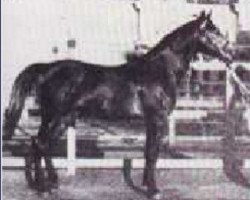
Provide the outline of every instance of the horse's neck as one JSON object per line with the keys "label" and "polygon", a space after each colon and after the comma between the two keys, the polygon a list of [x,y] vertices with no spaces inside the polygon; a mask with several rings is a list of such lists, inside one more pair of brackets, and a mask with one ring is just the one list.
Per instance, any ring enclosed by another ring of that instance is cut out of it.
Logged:
{"label": "horse's neck", "polygon": [[190,68],[190,63],[194,56],[194,51],[193,53],[192,49],[189,49],[187,44],[187,42],[185,47],[183,44],[182,49],[176,49],[172,48],[173,55],[175,56],[175,59],[179,60],[179,61],[178,65],[176,65],[174,70],[173,71],[176,77],[177,85],[179,85],[181,81],[187,74],[187,72]]}
{"label": "horse's neck", "polygon": [[[185,76],[186,73],[189,68],[189,64],[192,58],[194,53],[190,47],[193,44],[190,44],[192,40],[192,36],[189,37],[191,38],[186,38],[183,36],[184,38],[180,37],[179,38],[175,38],[175,40],[167,42],[165,41],[164,40],[146,54],[139,58],[135,61],[132,61],[129,65],[128,63],[129,68],[127,68],[131,78],[134,80],[138,79],[136,75],[143,73],[148,66],[155,68],[159,60],[158,59],[163,56],[165,61],[163,61],[166,69],[172,73],[169,74],[175,75],[178,83],[179,83],[181,79]],[[149,66],[147,63],[151,63]]]}
{"label": "horse's neck", "polygon": [[[167,75],[168,77],[165,78],[172,79],[173,77],[176,81],[176,85],[179,85],[180,81],[185,75],[187,71],[189,68],[189,64],[190,62],[185,53],[185,52],[180,51],[176,52],[174,51],[169,47],[165,49],[154,59],[159,61],[154,62],[156,63],[156,66],[158,62],[161,62],[158,64],[164,63],[163,66],[166,70],[163,71],[167,72]],[[156,67],[153,63],[152,67]],[[162,58],[164,59],[160,59],[160,57]],[[168,76],[173,76],[171,77]]]}

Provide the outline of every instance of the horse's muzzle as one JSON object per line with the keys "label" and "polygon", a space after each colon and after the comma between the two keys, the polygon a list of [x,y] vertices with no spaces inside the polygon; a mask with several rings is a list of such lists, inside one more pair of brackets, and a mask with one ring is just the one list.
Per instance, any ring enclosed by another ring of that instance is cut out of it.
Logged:
{"label": "horse's muzzle", "polygon": [[232,45],[232,43],[231,45],[228,41],[228,43],[226,43],[221,52],[223,62],[225,62],[226,64],[230,64],[234,61],[233,60],[235,54],[235,50]]}

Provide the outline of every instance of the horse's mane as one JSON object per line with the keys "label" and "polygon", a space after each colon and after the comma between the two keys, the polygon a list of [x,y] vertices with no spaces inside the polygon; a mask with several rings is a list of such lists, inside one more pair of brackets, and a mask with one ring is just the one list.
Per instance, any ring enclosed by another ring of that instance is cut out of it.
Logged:
{"label": "horse's mane", "polygon": [[190,21],[183,25],[179,27],[170,33],[164,36],[149,52],[135,60],[135,64],[142,62],[151,58],[155,56],[167,47],[171,47],[176,40],[176,39],[180,37],[184,37],[194,33],[197,29],[200,24],[201,21],[200,18],[197,18],[197,19]]}
{"label": "horse's mane", "polygon": [[[201,17],[196,18],[198,19],[192,20],[190,21],[177,28],[168,34],[163,37],[154,47],[145,54],[127,63],[115,65],[106,65],[93,64],[87,63],[89,66],[97,68],[101,67],[102,68],[105,66],[105,69],[112,68],[123,68],[123,67],[127,68],[127,67],[131,68],[137,67],[142,64],[146,61],[146,62],[152,58],[156,56],[165,49],[167,48],[165,47],[170,47],[171,50],[171,48],[178,38],[185,38],[193,34],[197,29],[201,22]],[[72,60],[59,60],[54,63],[54,64],[69,62],[72,64]],[[83,62],[79,61],[75,61],[73,62],[83,64]],[[42,63],[37,63],[40,64]]]}

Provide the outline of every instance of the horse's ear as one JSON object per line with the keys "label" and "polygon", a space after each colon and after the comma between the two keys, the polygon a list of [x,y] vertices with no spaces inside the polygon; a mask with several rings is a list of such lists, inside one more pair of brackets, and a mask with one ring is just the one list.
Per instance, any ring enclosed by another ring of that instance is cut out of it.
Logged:
{"label": "horse's ear", "polygon": [[199,29],[202,30],[206,25],[206,21],[207,17],[205,11],[206,10],[202,10],[200,14],[199,19],[200,23],[199,24]]}
{"label": "horse's ear", "polygon": [[200,19],[205,19],[206,17],[206,15],[205,10],[202,10],[200,14],[200,18],[199,16]]}
{"label": "horse's ear", "polygon": [[200,30],[201,30],[205,29],[206,25],[206,23],[208,22],[204,21],[200,24]]}
{"label": "horse's ear", "polygon": [[210,9],[209,13],[207,15],[207,19],[211,19],[212,14],[212,10]]}

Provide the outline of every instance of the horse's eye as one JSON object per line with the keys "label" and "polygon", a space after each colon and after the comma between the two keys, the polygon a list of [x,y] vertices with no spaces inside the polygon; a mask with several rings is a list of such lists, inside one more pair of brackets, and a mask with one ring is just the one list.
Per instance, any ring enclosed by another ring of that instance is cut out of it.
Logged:
{"label": "horse's eye", "polygon": [[213,24],[209,24],[208,27],[209,30],[212,31],[217,34],[220,34],[220,30]]}
{"label": "horse's eye", "polygon": [[217,28],[216,27],[215,32],[217,35],[222,35],[219,29]]}

